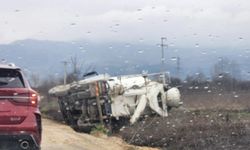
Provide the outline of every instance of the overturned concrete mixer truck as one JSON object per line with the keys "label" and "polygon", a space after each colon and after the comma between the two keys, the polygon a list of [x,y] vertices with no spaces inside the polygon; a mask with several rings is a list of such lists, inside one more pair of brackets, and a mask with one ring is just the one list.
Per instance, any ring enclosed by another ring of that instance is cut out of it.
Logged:
{"label": "overturned concrete mixer truck", "polygon": [[[57,86],[49,90],[49,94],[58,98],[58,102],[65,122],[72,127],[75,131],[89,132],[91,128],[98,124],[105,124],[112,128],[113,122],[126,119],[133,125],[140,117],[142,115],[155,113],[163,117],[168,117],[168,112],[173,107],[178,107],[182,104],[179,91],[176,87],[170,88],[165,84],[161,83],[163,74],[159,73],[154,74],[150,74],[128,75],[112,77],[107,74],[96,75],[90,74],[85,75],[83,79],[79,81],[64,85]],[[154,76],[154,80],[150,78]]]}

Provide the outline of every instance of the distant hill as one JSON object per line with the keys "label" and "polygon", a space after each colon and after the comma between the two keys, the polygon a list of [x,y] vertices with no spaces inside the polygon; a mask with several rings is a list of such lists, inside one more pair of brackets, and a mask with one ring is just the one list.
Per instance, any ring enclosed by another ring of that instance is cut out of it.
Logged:
{"label": "distant hill", "polygon": [[[100,73],[107,72],[114,75],[121,74],[139,73],[143,70],[147,70],[150,72],[156,72],[160,71],[161,53],[160,47],[156,45],[149,45],[142,43],[137,44],[119,43],[93,43],[84,41],[68,42],[42,41],[29,39],[27,40],[17,41],[7,45],[0,45],[0,59],[5,59],[9,62],[13,62],[25,69],[27,73],[35,73],[40,74],[41,77],[46,77],[47,75],[62,74],[63,70],[62,61],[69,61],[71,57],[77,57],[79,61],[83,64],[83,70],[90,66]],[[193,48],[176,48],[171,46],[165,50],[166,54],[166,70],[170,70],[172,74],[176,74],[177,63],[175,57],[180,56],[180,72],[182,77],[196,72],[197,71],[201,71],[208,75],[209,75],[212,67],[218,59],[220,57],[225,57],[237,61],[243,69],[243,72],[248,72],[249,68],[249,60],[243,55],[245,50],[228,50],[223,49],[217,50],[213,49]]]}

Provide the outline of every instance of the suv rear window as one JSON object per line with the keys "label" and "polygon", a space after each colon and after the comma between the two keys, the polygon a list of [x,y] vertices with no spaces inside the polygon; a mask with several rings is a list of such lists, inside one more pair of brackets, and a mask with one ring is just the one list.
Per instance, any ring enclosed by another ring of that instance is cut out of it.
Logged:
{"label": "suv rear window", "polygon": [[20,72],[18,71],[20,70],[8,69],[0,69],[0,88],[21,88],[25,87],[24,84],[22,76]]}

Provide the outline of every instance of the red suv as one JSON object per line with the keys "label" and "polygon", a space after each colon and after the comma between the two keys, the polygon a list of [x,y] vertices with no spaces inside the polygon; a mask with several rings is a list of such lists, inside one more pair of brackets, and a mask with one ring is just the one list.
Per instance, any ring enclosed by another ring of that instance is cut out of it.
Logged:
{"label": "red suv", "polygon": [[38,106],[38,97],[39,99],[38,93],[31,88],[28,82],[24,76],[20,68],[16,67],[13,65],[5,65],[0,64],[0,149],[9,150],[16,150],[20,149],[29,150],[35,150],[40,149],[41,137],[41,117],[40,112]]}

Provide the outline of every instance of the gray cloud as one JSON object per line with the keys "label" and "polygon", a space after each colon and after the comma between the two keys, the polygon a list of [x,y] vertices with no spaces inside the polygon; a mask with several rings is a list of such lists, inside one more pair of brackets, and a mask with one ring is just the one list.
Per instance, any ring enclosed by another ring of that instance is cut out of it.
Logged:
{"label": "gray cloud", "polygon": [[46,40],[62,41],[87,40],[101,42],[122,42],[131,43],[142,42],[154,44],[158,42],[161,36],[167,36],[171,45],[178,47],[194,47],[198,43],[200,47],[249,47],[248,40],[250,36],[249,28],[250,24],[250,2],[247,0],[188,0],[179,1],[167,0],[104,0],[106,1],[94,0],[90,1],[84,0],[52,0],[54,1],[46,0],[12,0],[8,1],[0,0],[0,43],[7,43],[28,38]]}

